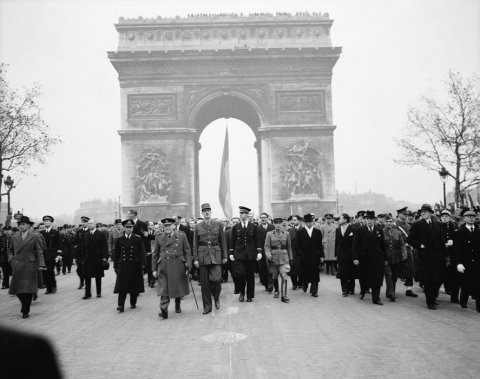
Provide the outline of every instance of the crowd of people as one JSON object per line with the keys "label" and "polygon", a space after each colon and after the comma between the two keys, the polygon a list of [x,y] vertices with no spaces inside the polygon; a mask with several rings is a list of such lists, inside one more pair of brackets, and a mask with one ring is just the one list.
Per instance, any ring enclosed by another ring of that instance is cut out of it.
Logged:
{"label": "crowd of people", "polygon": [[252,302],[255,297],[255,278],[257,274],[261,285],[284,303],[290,303],[288,292],[302,290],[318,298],[320,274],[335,275],[340,281],[339,291],[343,297],[354,295],[358,278],[360,299],[371,293],[372,304],[383,305],[380,291],[385,282],[385,297],[393,303],[397,298],[397,281],[403,282],[406,297],[418,297],[412,288],[416,281],[424,291],[427,308],[434,310],[438,307],[437,297],[442,284],[451,301],[466,309],[470,297],[476,300],[476,310],[480,313],[480,208],[463,208],[453,215],[448,209],[436,213],[428,203],[415,213],[405,207],[392,214],[377,214],[373,211],[358,211],[355,216],[326,214],[322,218],[311,214],[272,218],[264,212],[256,220],[248,207],[240,206],[238,216],[229,220],[213,218],[210,203],[201,204],[202,218],[185,219],[178,215],[155,222],[139,220],[136,209],[129,210],[126,220],[116,219],[112,225],[101,224],[86,216],[81,217],[81,225],[56,227],[52,216],[45,215],[37,226],[26,215],[19,218],[17,227],[3,226],[0,237],[0,264],[2,272],[2,287],[20,299],[22,318],[29,318],[31,302],[37,299],[39,289],[46,288],[45,295],[54,295],[57,290],[56,276],[70,273],[74,263],[79,280],[78,289],[84,289],[83,301],[92,298],[92,279],[95,279],[96,298],[102,296],[102,278],[112,263],[116,276],[114,291],[118,296],[117,312],[123,313],[128,294],[131,309],[135,309],[139,293],[145,292],[145,281],[152,288],[156,286],[160,302],[160,317],[167,320],[170,298],[175,299],[175,313],[181,313],[181,299],[193,289],[192,280],[200,285],[203,314],[211,313],[213,308],[220,309],[221,284],[231,277],[239,302]]}

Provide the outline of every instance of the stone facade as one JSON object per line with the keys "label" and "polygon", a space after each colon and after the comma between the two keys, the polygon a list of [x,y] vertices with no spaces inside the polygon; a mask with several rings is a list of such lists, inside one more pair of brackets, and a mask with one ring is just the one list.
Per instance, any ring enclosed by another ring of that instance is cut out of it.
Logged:
{"label": "stone facade", "polygon": [[122,190],[123,210],[137,206],[143,219],[159,219],[173,213],[195,216],[199,214],[198,155],[200,134],[209,123],[219,118],[232,117],[243,121],[252,128],[257,140],[260,210],[283,215],[313,211],[318,215],[335,209],[335,189],[331,87],[332,69],[341,54],[341,48],[331,46],[330,29],[333,22],[327,14],[293,14],[222,15],[197,15],[184,18],[120,19],[116,27],[119,37],[118,50],[107,54],[118,73],[121,95]]}

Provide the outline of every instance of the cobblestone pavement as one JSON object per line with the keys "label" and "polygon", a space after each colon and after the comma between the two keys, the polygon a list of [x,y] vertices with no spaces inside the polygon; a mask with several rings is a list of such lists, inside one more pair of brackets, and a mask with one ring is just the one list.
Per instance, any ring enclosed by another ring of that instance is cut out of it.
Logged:
{"label": "cobblestone pavement", "polygon": [[[159,302],[155,289],[148,288],[139,298],[137,309],[132,310],[127,306],[123,315],[116,312],[117,295],[113,294],[115,275],[111,268],[104,279],[102,297],[82,301],[83,291],[77,289],[77,277],[75,273],[57,276],[58,292],[53,295],[44,295],[45,290],[39,290],[39,299],[33,304],[29,320],[21,318],[19,301],[4,290],[0,291],[0,319],[2,324],[48,336],[54,344],[66,378],[292,378],[478,378],[480,370],[480,314],[476,312],[472,300],[467,310],[449,302],[447,296],[442,293],[439,298],[439,310],[427,310],[421,289],[414,288],[421,295],[416,299],[404,297],[403,284],[396,303],[385,302],[384,307],[372,305],[369,294],[362,301],[357,296],[341,297],[339,281],[332,276],[322,275],[318,299],[300,290],[289,292],[290,304],[284,304],[257,285],[253,303],[239,303],[230,281],[222,286],[221,309],[205,316],[196,308],[192,294],[184,298],[181,315],[174,312],[172,300],[168,321],[158,318]],[[200,287],[194,283],[197,300],[201,300]]]}

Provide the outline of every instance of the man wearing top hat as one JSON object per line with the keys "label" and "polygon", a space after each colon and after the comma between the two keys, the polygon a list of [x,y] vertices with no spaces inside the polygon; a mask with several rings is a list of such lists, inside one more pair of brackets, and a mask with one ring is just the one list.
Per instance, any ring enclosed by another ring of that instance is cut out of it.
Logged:
{"label": "man wearing top hat", "polygon": [[362,300],[370,287],[372,291],[372,304],[383,305],[380,299],[380,289],[383,283],[385,267],[388,264],[386,252],[385,241],[383,231],[379,226],[375,224],[375,211],[366,211],[364,217],[364,225],[355,231],[353,243],[353,254],[354,264],[359,266],[360,285],[361,289],[360,297]]}
{"label": "man wearing top hat", "polygon": [[181,313],[181,298],[189,293],[188,280],[187,274],[191,267],[192,259],[190,246],[185,233],[174,229],[175,220],[171,218],[165,218],[161,220],[164,228],[164,232],[156,236],[154,250],[152,256],[152,267],[153,275],[158,278],[158,295],[161,297],[160,302],[160,316],[163,320],[168,318],[168,308],[171,298],[175,298],[175,313]]}
{"label": "man wearing top hat", "polygon": [[437,305],[436,300],[440,286],[441,285],[446,264],[445,260],[447,253],[446,247],[443,238],[441,227],[439,222],[433,220],[432,216],[434,212],[432,208],[429,204],[423,204],[420,210],[421,219],[412,225],[408,239],[408,243],[418,250],[418,269],[417,271],[418,279],[423,282],[424,286],[426,300],[428,309],[435,310]]}
{"label": "man wearing top hat", "polygon": [[120,313],[124,312],[124,306],[127,294],[130,293],[130,309],[136,308],[138,294],[144,292],[144,286],[143,273],[146,263],[146,255],[144,243],[141,237],[132,233],[135,223],[129,219],[122,222],[124,233],[116,239],[112,257],[114,269],[117,276],[115,285],[114,292],[118,294],[118,305],[117,309]]}
{"label": "man wearing top hat", "polygon": [[314,227],[314,217],[311,213],[304,216],[304,227],[298,230],[295,237],[294,247],[295,252],[298,256],[301,263],[301,274],[303,290],[306,293],[309,283],[311,296],[318,297],[318,284],[320,280],[320,264],[323,263],[324,257],[323,241],[322,232],[318,229]]}
{"label": "man wearing top hat", "polygon": [[407,221],[408,213],[408,207],[404,207],[397,210],[397,216],[395,221],[395,225],[400,231],[402,233],[405,244],[407,255],[407,259],[401,263],[400,277],[405,279],[404,286],[406,287],[406,291],[405,295],[409,297],[419,297],[413,290],[413,281],[415,273],[415,269],[413,249],[406,241],[407,241],[411,226]]}
{"label": "man wearing top hat", "polygon": [[30,307],[33,297],[37,290],[39,270],[40,271],[45,269],[45,264],[42,245],[40,236],[31,231],[31,227],[34,223],[26,216],[21,216],[18,222],[19,232],[12,236],[8,252],[8,260],[12,268],[12,277],[9,290],[9,295],[17,295],[22,305],[21,312],[24,318],[29,318]]}
{"label": "man wearing top hat", "polygon": [[90,218],[86,216],[80,216],[81,224],[77,230],[75,236],[74,254],[76,266],[77,266],[76,272],[80,280],[78,289],[82,289],[84,285],[83,263],[85,252],[85,236],[88,231],[87,224]]}
{"label": "man wearing top hat", "polygon": [[236,266],[238,270],[237,287],[239,291],[239,301],[243,303],[246,291],[247,298],[247,302],[252,302],[254,297],[255,285],[254,273],[255,275],[256,262],[262,258],[262,249],[258,237],[256,225],[248,220],[248,215],[251,210],[247,207],[239,206],[240,222],[233,226],[230,239],[230,257],[231,261],[237,262]]}
{"label": "man wearing top hat", "polygon": [[470,295],[476,299],[476,310],[480,313],[480,229],[475,223],[475,212],[471,210],[465,210],[463,214],[464,223],[456,233],[454,240],[454,247],[456,259],[456,268],[460,274],[462,283],[460,297],[460,304],[462,308],[467,308],[467,303]]}
{"label": "man wearing top hat", "polygon": [[200,206],[204,221],[196,224],[193,235],[193,259],[195,267],[199,269],[200,280],[203,304],[204,309],[203,314],[209,314],[212,310],[212,295],[214,300],[216,309],[220,309],[220,302],[219,298],[221,290],[222,270],[222,264],[227,263],[227,254],[224,236],[223,227],[219,221],[215,221],[211,219],[211,207],[209,203],[205,203]]}
{"label": "man wearing top hat", "polygon": [[44,253],[44,257],[46,266],[46,271],[44,271],[44,283],[46,287],[46,291],[45,294],[51,294],[57,292],[54,268],[57,261],[61,260],[62,254],[61,242],[59,232],[51,227],[55,219],[51,216],[47,215],[42,218],[42,220],[46,228],[40,232],[44,238],[46,243],[46,249]]}

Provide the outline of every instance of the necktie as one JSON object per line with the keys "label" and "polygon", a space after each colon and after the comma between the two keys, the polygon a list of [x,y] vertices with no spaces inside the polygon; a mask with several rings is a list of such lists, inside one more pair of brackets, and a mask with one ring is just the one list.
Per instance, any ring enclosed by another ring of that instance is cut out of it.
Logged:
{"label": "necktie", "polygon": [[369,228],[370,233],[372,233],[373,229],[374,228],[370,227]]}
{"label": "necktie", "polygon": [[244,229],[246,226],[244,221],[242,224]]}

